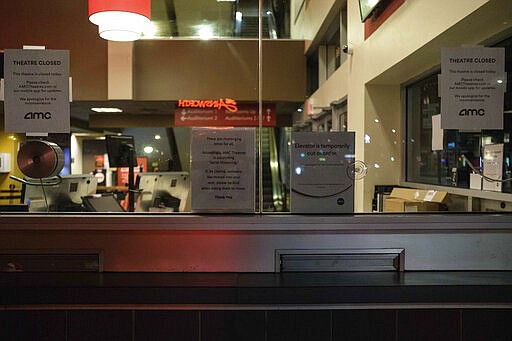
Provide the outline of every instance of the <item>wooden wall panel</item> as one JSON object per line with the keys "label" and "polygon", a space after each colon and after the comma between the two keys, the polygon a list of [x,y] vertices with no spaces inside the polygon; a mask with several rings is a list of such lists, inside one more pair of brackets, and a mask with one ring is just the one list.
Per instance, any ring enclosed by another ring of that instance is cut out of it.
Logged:
{"label": "wooden wall panel", "polygon": [[16,0],[16,1],[0,1],[0,49],[16,49],[21,48],[25,45],[39,45],[44,46],[48,49],[61,49],[70,50],[70,74],[73,79],[73,100],[102,100],[107,98],[107,42],[99,37],[96,26],[88,21],[87,0]]}

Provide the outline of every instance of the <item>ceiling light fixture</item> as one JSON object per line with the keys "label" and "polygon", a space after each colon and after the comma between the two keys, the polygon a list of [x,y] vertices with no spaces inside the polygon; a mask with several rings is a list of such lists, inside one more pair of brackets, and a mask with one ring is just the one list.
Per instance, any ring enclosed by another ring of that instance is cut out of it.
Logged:
{"label": "ceiling light fixture", "polygon": [[108,113],[123,112],[123,110],[119,108],[112,108],[98,107],[95,107],[91,108],[92,111],[100,113]]}
{"label": "ceiling light fixture", "polygon": [[133,41],[140,38],[146,25],[149,25],[151,14],[151,0],[88,0],[89,20],[98,26],[100,37],[107,40],[118,41]]}
{"label": "ceiling light fixture", "polygon": [[156,26],[154,22],[150,22],[147,26],[146,24],[143,30],[143,37],[141,38],[152,38],[156,37],[158,31],[158,27]]}

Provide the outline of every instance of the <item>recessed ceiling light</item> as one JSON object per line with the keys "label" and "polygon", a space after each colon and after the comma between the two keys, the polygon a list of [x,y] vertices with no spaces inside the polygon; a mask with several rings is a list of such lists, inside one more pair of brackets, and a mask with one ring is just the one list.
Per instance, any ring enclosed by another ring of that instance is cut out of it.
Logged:
{"label": "recessed ceiling light", "polygon": [[95,107],[90,109],[95,112],[107,113],[119,112],[123,112],[123,110],[119,108],[115,108],[99,107]]}

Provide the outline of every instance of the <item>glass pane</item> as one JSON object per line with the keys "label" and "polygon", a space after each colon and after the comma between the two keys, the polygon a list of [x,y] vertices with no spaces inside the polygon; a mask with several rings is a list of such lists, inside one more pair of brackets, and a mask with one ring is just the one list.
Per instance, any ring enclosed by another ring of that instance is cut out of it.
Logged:
{"label": "glass pane", "polygon": [[432,140],[432,115],[440,115],[440,98],[438,97],[437,74],[430,77],[414,85],[407,88],[407,130],[409,134],[407,141],[408,150],[407,158],[411,161],[407,163],[407,180],[417,182],[437,184],[443,183],[446,175],[450,175],[445,167],[439,169],[439,163],[446,164],[445,158],[441,155],[443,151],[432,152],[431,144]]}
{"label": "glass pane", "polygon": [[[94,194],[113,199],[126,211],[145,213],[191,212],[191,158],[192,129],[214,126],[218,129],[246,127],[257,131],[259,106],[258,0],[231,1],[204,1],[152,0],[152,30],[145,32],[143,38],[132,43],[118,42],[104,42],[86,18],[87,8],[77,8],[76,15],[87,28],[83,44],[95,52],[93,57],[84,57],[79,41],[59,42],[58,48],[71,50],[71,73],[73,77],[73,100],[70,104],[71,118],[71,134],[27,137],[23,134],[5,134],[2,121],[0,140],[3,152],[11,154],[12,175],[24,178],[16,163],[17,149],[29,139],[53,141],[60,146],[66,158],[61,180],[46,181],[47,188],[43,192],[38,178],[29,187],[38,187],[37,192],[31,189],[23,202],[32,204],[39,211],[68,211],[101,210],[92,198],[88,205],[73,199]],[[126,149],[115,153],[129,160],[128,152],[135,155],[135,167],[122,166],[116,167],[109,163],[106,136],[118,136],[133,142],[121,143],[117,148]],[[272,31],[284,35],[288,26],[280,19],[286,17],[282,3],[273,10],[265,10],[265,32],[270,32],[269,26],[272,21]],[[21,202],[21,183],[3,176],[0,178],[2,189],[13,186],[12,199],[0,202],[17,203]],[[54,188],[75,179],[77,175],[84,175],[79,179],[89,183],[85,187],[74,181],[72,195],[61,189]],[[268,102],[268,121],[275,126],[277,106],[276,102]],[[251,178],[258,174],[257,163],[251,163]],[[252,199],[255,195],[254,183],[245,190]],[[244,157],[250,160],[258,155],[257,147]],[[226,201],[223,211],[228,213],[234,205]],[[131,169],[133,173],[133,190],[129,190]],[[22,16],[31,17],[30,6]],[[257,201],[255,197],[251,212],[255,211]],[[21,47],[21,42],[16,42],[15,48]],[[130,196],[134,202],[130,209]],[[107,209],[106,198],[102,204]],[[19,37],[24,41],[33,40]]]}
{"label": "glass pane", "polygon": [[[158,181],[158,173],[175,173],[176,177],[165,182],[170,188],[183,181],[190,187],[193,128],[237,129],[250,128],[255,130],[254,167],[255,212],[290,212],[290,145],[292,132],[330,133],[335,132],[355,132],[355,154],[346,158],[358,162],[361,179],[355,179],[355,212],[372,213],[379,189],[400,186],[412,186],[452,192],[466,200],[470,196],[491,200],[512,201],[507,195],[512,192],[512,168],[510,160],[512,49],[511,37],[496,44],[496,37],[510,37],[510,20],[477,20],[465,37],[453,33],[465,25],[457,18],[443,17],[438,27],[455,46],[489,43],[506,49],[507,90],[505,97],[503,130],[466,131],[444,130],[442,149],[432,151],[432,117],[440,113],[437,74],[410,83],[441,62],[435,29],[423,44],[415,40],[424,32],[414,27],[396,35],[401,19],[415,23],[419,8],[399,5],[404,1],[387,1],[370,14],[371,18],[362,24],[357,2],[332,2],[293,0],[259,0],[217,1],[155,0],[151,2],[152,26],[145,30],[141,39],[134,42],[108,42],[98,37],[98,28],[86,19],[87,1],[72,3],[25,1],[3,3],[3,12],[20,14],[14,19],[3,16],[0,49],[20,49],[25,43],[70,51],[70,74],[72,78],[71,133],[28,137],[21,133],[12,133],[4,128],[4,105],[1,106],[0,147],[0,204],[11,204],[35,198],[22,198],[22,183],[10,177],[24,178],[16,161],[19,149],[31,140],[48,141],[47,149],[55,143],[62,151],[62,179],[73,179],[76,174],[97,185],[94,190],[73,184],[73,195],[56,191],[54,196],[71,198],[92,194],[111,194],[122,207],[130,209],[130,197],[134,200],[134,209],[145,212],[192,212],[192,192],[176,197],[176,189],[163,190],[149,184],[151,175]],[[503,144],[502,180],[496,193],[472,192],[471,178],[483,168],[486,147]],[[120,136],[126,140],[118,157],[134,161],[135,167],[113,167],[107,158],[106,136]],[[468,21],[491,14],[502,16],[503,3],[490,3],[477,9],[467,4],[459,8]],[[36,119],[44,119],[45,111],[26,111]],[[145,185],[137,184],[137,174],[148,174]],[[384,13],[385,25],[375,27],[377,17]],[[401,16],[388,15],[388,10],[401,10]],[[37,25],[42,30],[28,31],[23,28]],[[37,198],[46,205],[41,188]],[[48,180],[47,187],[58,185],[52,180]],[[133,180],[132,196],[127,196]],[[76,210],[70,203],[65,210]],[[69,21],[77,28],[69,30]]]}
{"label": "glass pane", "polygon": [[[143,39],[170,39],[179,38],[202,39],[258,39],[259,20],[258,15],[258,0],[195,1],[181,0],[152,0],[152,25],[144,34]],[[289,0],[280,1],[262,0],[262,35],[263,39],[289,38],[289,8],[290,4]]]}
{"label": "glass pane", "polygon": [[[442,149],[432,151],[432,116],[440,115],[440,99],[438,95],[438,74],[435,74],[406,87],[407,105],[407,181],[418,183],[479,190],[483,189],[479,175],[484,172],[485,151],[489,146],[502,145],[503,155],[503,166],[496,182],[491,178],[488,184],[494,184],[498,192],[511,193],[511,183],[507,180],[511,177],[510,152],[510,130],[512,126],[512,118],[510,114],[510,93],[506,91],[503,117],[504,123],[504,130],[481,130],[476,131],[444,130],[442,135],[443,141]],[[512,40],[508,39],[498,44],[499,47],[505,47],[506,60],[505,69],[508,74],[512,68],[511,57],[512,53]],[[478,198],[482,194],[472,193]],[[478,210],[480,205],[476,204],[474,209]],[[486,199],[480,201],[484,202],[493,200]],[[485,209],[487,203],[480,208]]]}

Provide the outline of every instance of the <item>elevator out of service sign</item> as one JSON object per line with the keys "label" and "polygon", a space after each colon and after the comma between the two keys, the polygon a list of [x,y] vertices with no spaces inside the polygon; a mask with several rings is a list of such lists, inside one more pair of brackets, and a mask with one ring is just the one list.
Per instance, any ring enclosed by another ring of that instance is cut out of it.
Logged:
{"label": "elevator out of service sign", "polygon": [[5,88],[4,93],[5,131],[16,133],[70,133],[69,83],[69,51],[65,50],[12,50],[6,49],[4,55]]}

